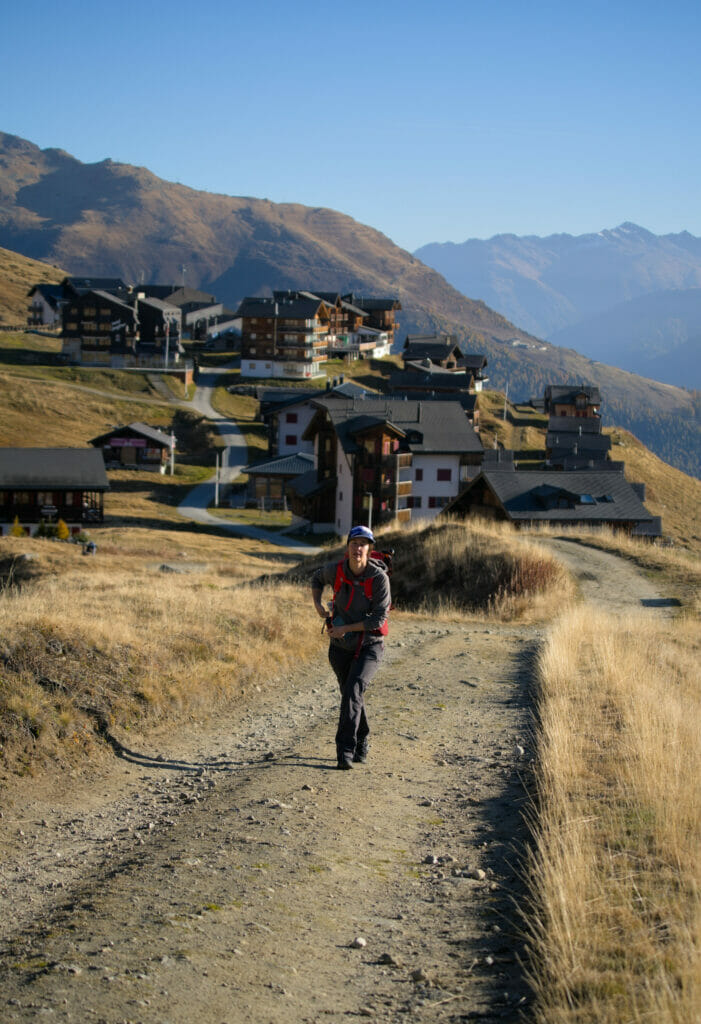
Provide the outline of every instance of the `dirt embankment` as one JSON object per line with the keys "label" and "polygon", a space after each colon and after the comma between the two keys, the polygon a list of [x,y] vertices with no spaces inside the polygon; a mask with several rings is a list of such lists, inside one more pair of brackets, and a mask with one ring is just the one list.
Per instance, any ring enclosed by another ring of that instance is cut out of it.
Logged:
{"label": "dirt embankment", "polygon": [[[18,785],[4,795],[0,882],[0,1020],[11,1022],[38,1020],[204,1024],[349,1020],[356,1015],[379,1021],[519,1020],[530,999],[522,968],[520,859],[526,838],[523,816],[531,759],[532,661],[543,631],[533,627],[445,624],[396,615],[385,661],[367,696],[372,740],[369,763],[346,773],[333,770],[337,697],[321,639],[318,658],[274,689],[257,695],[245,718],[192,728],[185,734],[131,738],[110,770],[95,770],[90,778]],[[639,605],[634,569],[618,560],[601,563],[581,548],[574,557],[583,586],[601,579],[608,595],[623,587],[623,572],[628,600]]]}

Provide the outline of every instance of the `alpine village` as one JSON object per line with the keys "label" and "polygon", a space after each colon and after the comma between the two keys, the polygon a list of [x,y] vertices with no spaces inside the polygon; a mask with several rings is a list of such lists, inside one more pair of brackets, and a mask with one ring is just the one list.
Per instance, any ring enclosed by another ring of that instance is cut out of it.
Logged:
{"label": "alpine village", "polygon": [[[237,507],[290,511],[290,533],[345,536],[354,522],[377,527],[445,516],[477,516],[524,526],[545,523],[610,527],[634,537],[662,540],[662,521],[645,508],[645,482],[628,482],[623,459],[612,458],[610,435],[602,433],[601,396],[598,386],[553,383],[531,401],[530,411],[545,418],[543,451],[513,451],[495,439],[486,447],[480,432],[480,401],[488,376],[488,359],[479,352],[463,352],[450,335],[400,335],[401,305],[397,297],[289,290],[242,298],[236,310],[226,309],[214,296],[190,287],[167,285],[128,285],[118,278],[65,277],[59,284],[35,283],[27,294],[27,328],[61,338],[59,361],[65,365],[142,372],[178,380],[186,393],[199,383],[203,355],[231,350],[240,371],[230,390],[256,399],[268,449],[244,468],[246,486],[229,479],[221,488],[217,502]],[[118,423],[107,433],[84,439],[84,448],[0,448],[0,528],[3,533],[51,535],[59,526],[75,537],[104,523],[109,511],[109,470],[121,468],[172,474],[177,458],[177,437],[141,422]],[[384,361],[387,369],[370,385],[352,380],[352,369]],[[347,368],[330,378],[325,365],[331,360]]]}

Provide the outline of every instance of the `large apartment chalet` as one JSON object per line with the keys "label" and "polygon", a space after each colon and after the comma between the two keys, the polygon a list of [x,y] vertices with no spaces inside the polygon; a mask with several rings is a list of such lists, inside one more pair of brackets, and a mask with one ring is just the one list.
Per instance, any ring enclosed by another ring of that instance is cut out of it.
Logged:
{"label": "large apartment chalet", "polygon": [[459,402],[396,400],[374,396],[351,400],[330,396],[311,403],[317,409],[303,437],[314,441],[315,468],[290,485],[292,510],[299,518],[314,524],[314,528],[328,530],[344,535],[353,523],[370,523],[378,525],[392,521],[407,522],[413,517],[432,518],[454,497],[465,482],[479,472],[484,449]]}
{"label": "large apartment chalet", "polygon": [[236,316],[241,318],[241,376],[309,380],[322,375],[323,364],[329,356],[353,359],[369,356],[380,357],[389,354],[397,325],[394,320],[394,312],[401,307],[397,299],[373,299],[329,292],[290,291],[274,291],[272,297],[246,297],[239,305]]}

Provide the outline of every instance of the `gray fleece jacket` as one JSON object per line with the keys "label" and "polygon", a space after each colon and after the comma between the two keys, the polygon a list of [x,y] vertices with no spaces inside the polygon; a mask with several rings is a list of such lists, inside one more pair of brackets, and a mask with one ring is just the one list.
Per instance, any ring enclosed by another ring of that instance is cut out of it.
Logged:
{"label": "gray fleece jacket", "polygon": [[[362,644],[376,642],[381,639],[375,631],[379,629],[388,617],[391,601],[389,578],[385,570],[379,562],[370,559],[363,573],[355,577],[349,567],[347,559],[343,559],[343,574],[347,582],[343,582],[334,600],[334,622],[337,624],[363,621],[365,631],[362,635]],[[311,581],[312,592],[322,592],[326,585],[334,586],[337,572],[338,561],[328,563],[314,572]],[[359,634],[349,633],[345,641],[330,641],[352,649],[357,646]],[[372,580],[372,599],[366,596],[366,580]]]}

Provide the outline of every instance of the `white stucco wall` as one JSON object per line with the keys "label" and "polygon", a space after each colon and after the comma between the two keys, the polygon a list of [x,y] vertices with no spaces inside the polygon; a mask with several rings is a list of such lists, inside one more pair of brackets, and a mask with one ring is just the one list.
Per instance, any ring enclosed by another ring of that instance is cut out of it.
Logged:
{"label": "white stucco wall", "polygon": [[[278,415],[277,449],[280,456],[302,452],[314,454],[314,441],[303,441],[302,436],[317,410],[312,409],[310,404],[300,404],[288,409],[283,409]],[[287,419],[288,414],[297,415],[297,423],[289,423]],[[287,443],[285,439],[288,435],[296,438],[294,442]]]}
{"label": "white stucco wall", "polygon": [[[412,498],[421,497],[421,508],[414,506],[412,510],[412,519],[435,518],[440,511],[440,507],[429,508],[429,498],[453,499],[460,491],[460,458],[458,454],[442,455],[414,453],[412,464]],[[437,476],[438,469],[451,469],[451,477],[450,481],[438,481]],[[416,480],[417,470],[422,471],[423,480]]]}
{"label": "white stucco wall", "polygon": [[353,524],[352,518],[353,512],[353,481],[351,468],[347,455],[339,448],[337,458],[336,515],[334,528],[340,536],[345,537]]}

